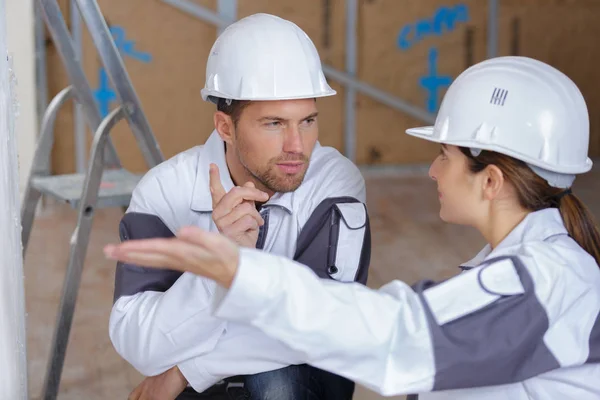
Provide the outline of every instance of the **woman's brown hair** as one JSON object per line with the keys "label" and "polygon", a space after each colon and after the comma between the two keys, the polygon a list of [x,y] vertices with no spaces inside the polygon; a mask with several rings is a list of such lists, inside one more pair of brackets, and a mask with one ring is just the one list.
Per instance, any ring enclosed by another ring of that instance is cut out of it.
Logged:
{"label": "woman's brown hair", "polygon": [[550,186],[546,181],[535,173],[524,162],[499,153],[483,150],[477,157],[473,156],[468,148],[460,147],[461,152],[469,159],[469,168],[471,172],[476,173],[481,171],[489,165],[495,165],[501,170],[505,178],[514,186],[521,206],[527,210],[534,211],[553,207],[559,210],[569,235],[587,252],[595,258],[596,263],[600,265],[600,234],[592,216],[587,208],[576,195],[572,194],[571,191]]}

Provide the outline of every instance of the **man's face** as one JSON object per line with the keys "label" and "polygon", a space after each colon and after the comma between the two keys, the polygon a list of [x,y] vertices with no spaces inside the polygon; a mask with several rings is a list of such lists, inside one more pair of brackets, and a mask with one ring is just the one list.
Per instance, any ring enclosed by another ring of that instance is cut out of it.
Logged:
{"label": "man's face", "polygon": [[303,99],[299,100],[267,101],[253,101],[244,108],[237,123],[233,137],[232,149],[245,170],[268,189],[274,192],[288,192],[296,190],[302,182],[308,167],[310,158],[318,137],[317,111],[315,99]]}

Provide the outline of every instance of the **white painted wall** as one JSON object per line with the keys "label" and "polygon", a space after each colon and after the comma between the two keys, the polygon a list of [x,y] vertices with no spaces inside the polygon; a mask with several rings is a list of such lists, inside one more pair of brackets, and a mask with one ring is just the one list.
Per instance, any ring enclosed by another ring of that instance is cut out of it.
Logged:
{"label": "white painted wall", "polygon": [[15,134],[18,145],[19,189],[22,200],[35,149],[37,135],[39,130],[36,100],[34,16],[34,0],[4,0],[6,9],[7,46],[9,55],[13,57],[13,65],[18,83],[16,89],[19,106],[19,114],[15,123]]}
{"label": "white painted wall", "polygon": [[[11,92],[11,83],[7,59],[6,34],[7,20],[11,20],[11,15],[6,13],[5,0],[0,0],[0,399],[28,400],[26,349],[24,283],[21,237],[20,206],[18,185],[17,150],[14,128],[14,111]],[[8,0],[14,3],[22,0]]]}

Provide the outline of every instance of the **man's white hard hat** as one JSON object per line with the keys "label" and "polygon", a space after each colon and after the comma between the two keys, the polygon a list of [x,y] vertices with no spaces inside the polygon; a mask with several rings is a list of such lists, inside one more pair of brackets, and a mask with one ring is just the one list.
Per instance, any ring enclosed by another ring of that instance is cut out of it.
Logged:
{"label": "man's white hard hat", "polygon": [[215,102],[215,97],[234,100],[281,100],[311,98],[335,95],[336,93],[328,84],[323,73],[319,56],[314,44],[305,32],[292,22],[270,14],[259,13],[243,18],[227,27],[217,39],[212,48],[207,62],[205,87],[200,91],[203,99]]}

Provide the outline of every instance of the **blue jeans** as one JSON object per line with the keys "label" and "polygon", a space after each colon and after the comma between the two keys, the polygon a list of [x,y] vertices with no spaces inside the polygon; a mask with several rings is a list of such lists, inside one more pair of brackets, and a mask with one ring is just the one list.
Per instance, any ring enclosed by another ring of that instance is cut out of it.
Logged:
{"label": "blue jeans", "polygon": [[353,381],[305,364],[289,366],[281,369],[248,376],[245,377],[245,388],[249,392],[251,400],[352,400],[355,385]]}
{"label": "blue jeans", "polygon": [[253,375],[249,375],[231,378],[235,381],[244,381],[244,388],[236,388],[225,393],[225,386],[219,385],[215,386],[203,393],[197,393],[192,388],[188,388],[178,396],[176,400],[244,400],[248,399],[255,400],[352,400],[355,385],[352,381],[328,372],[304,364],[302,365],[293,365],[276,370]]}

